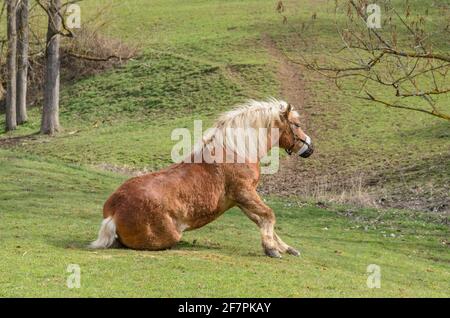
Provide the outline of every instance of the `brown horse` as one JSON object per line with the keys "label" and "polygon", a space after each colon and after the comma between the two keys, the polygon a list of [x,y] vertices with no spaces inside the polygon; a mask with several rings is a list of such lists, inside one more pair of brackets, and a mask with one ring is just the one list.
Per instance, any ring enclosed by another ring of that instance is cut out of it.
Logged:
{"label": "brown horse", "polygon": [[[228,137],[220,140],[220,146],[210,147],[218,138],[219,133],[235,128],[271,128],[267,141],[263,143],[265,150],[259,153],[255,162],[245,159],[238,162],[191,162],[195,156],[196,150],[186,160],[159,171],[130,179],[120,186],[109,198],[104,205],[103,214],[104,219],[100,229],[98,239],[89,246],[92,248],[109,248],[117,241],[128,248],[143,250],[161,250],[170,248],[180,241],[183,231],[197,229],[213,221],[230,208],[237,206],[260,228],[263,249],[266,255],[273,257],[281,257],[281,252],[299,256],[298,251],[285,243],[274,231],[275,217],[273,210],[265,204],[256,191],[257,185],[260,178],[260,160],[274,145],[285,149],[289,155],[296,153],[303,157],[309,157],[313,151],[311,139],[300,129],[300,116],[287,102],[271,99],[265,102],[250,101],[223,115],[216,123],[213,132],[200,142],[201,149],[212,155],[233,147]],[[235,147],[232,152],[239,158],[239,150]],[[239,136],[251,140],[248,136]]]}

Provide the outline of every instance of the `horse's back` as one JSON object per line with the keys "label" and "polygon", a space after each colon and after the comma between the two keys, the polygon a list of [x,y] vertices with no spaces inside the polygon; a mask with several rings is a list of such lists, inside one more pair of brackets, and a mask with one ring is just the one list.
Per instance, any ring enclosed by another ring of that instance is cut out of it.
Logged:
{"label": "horse's back", "polygon": [[186,203],[193,202],[197,202],[203,198],[208,198],[216,196],[223,193],[225,188],[223,177],[218,169],[208,169],[208,165],[196,164],[177,164],[157,172],[131,178],[122,184],[110,197],[105,205],[105,217],[110,215],[114,210],[136,204],[156,204],[159,206],[163,206],[170,211],[173,204],[180,200]]}

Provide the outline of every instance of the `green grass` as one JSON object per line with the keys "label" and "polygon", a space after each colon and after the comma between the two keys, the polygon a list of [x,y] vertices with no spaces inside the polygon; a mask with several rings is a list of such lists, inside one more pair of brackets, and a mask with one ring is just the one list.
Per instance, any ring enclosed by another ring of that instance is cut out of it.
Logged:
{"label": "green grass", "polygon": [[[283,25],[272,0],[220,1],[195,0],[113,1],[82,1],[83,19],[88,18],[103,4],[114,3],[105,16],[112,19],[104,33],[140,46],[140,56],[121,67],[63,87],[61,94],[61,121],[64,131],[52,138],[34,135],[39,130],[40,108],[30,109],[30,121],[13,133],[0,133],[0,138],[20,137],[19,141],[0,153],[0,296],[270,296],[338,296],[371,297],[449,296],[449,229],[444,216],[415,211],[375,210],[336,206],[325,208],[291,199],[265,198],[276,211],[278,232],[286,241],[302,251],[300,259],[288,256],[279,261],[262,256],[257,228],[239,211],[233,209],[215,222],[199,230],[186,233],[181,243],[173,250],[161,252],[140,252],[122,249],[91,251],[84,248],[96,235],[101,217],[101,206],[108,196],[126,177],[102,171],[99,166],[117,166],[129,169],[157,169],[170,163],[171,130],[182,127],[192,128],[194,120],[203,118],[205,129],[218,113],[249,97],[279,96],[281,83],[277,77],[277,62],[272,59],[261,38],[271,36],[280,48],[286,48],[295,59],[299,43],[295,32],[317,12],[316,29],[323,43],[337,46],[328,3],[309,0],[286,1],[289,25]],[[386,109],[347,98],[323,79],[304,73],[308,96],[306,108],[312,113],[307,123],[321,158],[302,161],[306,168],[321,171],[332,161],[341,160],[343,170],[393,172],[385,181],[386,189],[403,187],[407,184],[449,184],[450,124],[423,114]],[[68,264],[80,264],[82,273],[82,289],[66,288]],[[369,289],[366,285],[368,264],[381,265],[382,289]],[[403,175],[400,184],[397,171],[412,165],[418,167],[419,174]],[[430,17],[440,20],[437,9],[430,7]],[[415,0],[414,5],[426,6]]]}
{"label": "green grass", "polygon": [[[442,242],[448,238],[449,230],[438,218],[418,212],[362,210],[340,207],[320,208],[294,199],[281,201],[275,198],[267,198],[267,203],[275,209],[278,218],[277,231],[288,243],[302,250],[302,257],[285,256],[281,261],[263,256],[258,230],[244,214],[234,208],[218,220],[199,230],[185,233],[182,242],[171,250],[159,252],[136,251],[125,249],[114,249],[95,251],[84,248],[96,236],[101,216],[101,207],[108,195],[123,181],[124,177],[94,170],[77,165],[69,165],[32,156],[19,156],[10,152],[0,151],[1,178],[0,221],[0,296],[74,297],[79,296],[191,297],[206,296],[288,297],[341,296],[366,297],[395,296],[406,297],[419,296],[448,296],[450,274],[449,270],[450,254]],[[370,263],[381,266],[381,289],[369,289],[366,284],[367,277],[366,268]],[[65,285],[69,275],[66,271],[68,264],[78,264],[81,269],[81,289],[70,289]]]}

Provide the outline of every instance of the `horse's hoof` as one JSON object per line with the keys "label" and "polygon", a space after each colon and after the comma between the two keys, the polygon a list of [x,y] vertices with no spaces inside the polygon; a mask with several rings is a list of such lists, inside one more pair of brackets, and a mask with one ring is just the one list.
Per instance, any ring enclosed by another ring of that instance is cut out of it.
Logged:
{"label": "horse's hoof", "polygon": [[274,249],[266,249],[264,250],[266,255],[273,258],[282,258],[281,254],[276,250]]}
{"label": "horse's hoof", "polygon": [[287,250],[287,253],[294,256],[300,256],[300,252],[295,249],[291,247],[290,246]]}

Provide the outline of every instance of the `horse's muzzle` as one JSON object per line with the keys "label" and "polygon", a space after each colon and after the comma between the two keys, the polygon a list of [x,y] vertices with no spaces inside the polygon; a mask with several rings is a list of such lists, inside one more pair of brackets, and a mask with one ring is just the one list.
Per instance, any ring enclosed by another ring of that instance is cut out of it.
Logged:
{"label": "horse's muzzle", "polygon": [[299,149],[298,155],[303,158],[307,158],[312,155],[312,154],[314,151],[314,147],[310,137],[308,136],[307,136],[305,141],[302,142],[304,143],[303,145],[300,150]]}
{"label": "horse's muzzle", "polygon": [[303,158],[307,158],[311,156],[313,154],[314,150],[313,144],[312,143],[307,146],[308,148],[302,153],[298,155]]}

